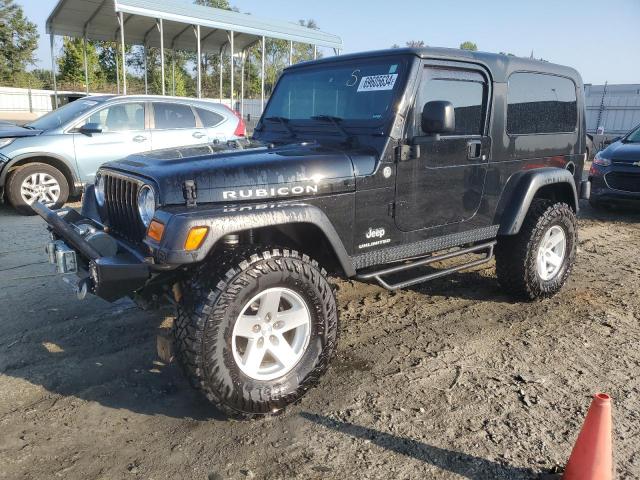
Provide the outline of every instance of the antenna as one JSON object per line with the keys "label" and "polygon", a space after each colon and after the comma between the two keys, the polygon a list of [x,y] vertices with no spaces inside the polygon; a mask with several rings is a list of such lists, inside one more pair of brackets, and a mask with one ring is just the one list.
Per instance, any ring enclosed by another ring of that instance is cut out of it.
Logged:
{"label": "antenna", "polygon": [[[604,102],[606,94],[607,89],[608,81],[605,81],[599,109],[598,116],[596,124],[596,132],[598,131],[602,117],[602,113],[603,113],[605,107]],[[604,130],[603,128],[603,132],[604,134]]]}

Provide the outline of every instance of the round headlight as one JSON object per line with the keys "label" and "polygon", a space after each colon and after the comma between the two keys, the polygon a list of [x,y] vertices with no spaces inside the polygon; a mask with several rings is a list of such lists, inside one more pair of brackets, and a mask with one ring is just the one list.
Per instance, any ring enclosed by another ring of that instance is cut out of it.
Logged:
{"label": "round headlight", "polygon": [[94,191],[96,200],[99,206],[102,207],[105,201],[105,181],[103,176],[99,172],[96,177]]}
{"label": "round headlight", "polygon": [[140,217],[145,227],[148,227],[154,215],[156,206],[155,193],[152,187],[148,185],[144,185],[140,190],[138,194],[138,209]]}

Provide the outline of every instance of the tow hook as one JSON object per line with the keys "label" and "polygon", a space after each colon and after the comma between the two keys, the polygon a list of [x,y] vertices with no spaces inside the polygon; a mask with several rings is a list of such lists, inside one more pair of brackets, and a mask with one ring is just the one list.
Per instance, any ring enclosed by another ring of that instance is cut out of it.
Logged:
{"label": "tow hook", "polygon": [[72,278],[68,277],[63,277],[63,281],[69,284],[73,289],[76,295],[78,300],[84,300],[89,292],[91,291],[93,283],[90,278],[84,278],[74,282]]}
{"label": "tow hook", "polygon": [[84,300],[86,297],[88,292],[89,292],[91,280],[89,279],[81,279],[77,284],[75,290],[76,295],[79,301],[80,300]]}

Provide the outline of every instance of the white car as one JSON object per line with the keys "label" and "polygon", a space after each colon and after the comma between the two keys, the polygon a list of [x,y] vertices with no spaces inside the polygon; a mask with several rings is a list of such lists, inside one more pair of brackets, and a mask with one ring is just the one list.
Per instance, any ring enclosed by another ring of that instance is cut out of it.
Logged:
{"label": "white car", "polygon": [[245,136],[245,123],[238,114],[220,103],[198,99],[142,95],[121,96],[106,95],[85,97],[57,109],[28,124],[24,128],[4,126],[0,129],[0,199],[6,198],[21,213],[32,214],[30,204],[37,200],[52,208],[58,208],[64,204],[69,196],[80,192],[83,185],[94,181],[96,171],[104,163],[122,158],[132,154],[167,148],[236,140]]}

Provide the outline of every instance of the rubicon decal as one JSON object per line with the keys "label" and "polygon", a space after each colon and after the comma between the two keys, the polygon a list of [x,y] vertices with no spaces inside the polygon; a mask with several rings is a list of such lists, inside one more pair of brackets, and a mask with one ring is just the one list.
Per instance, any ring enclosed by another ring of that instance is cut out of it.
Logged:
{"label": "rubicon decal", "polygon": [[285,186],[281,187],[253,188],[223,191],[223,199],[228,200],[250,199],[255,198],[280,197],[293,196],[291,195],[318,194],[318,185],[305,185],[303,186],[297,186],[289,187]]}

